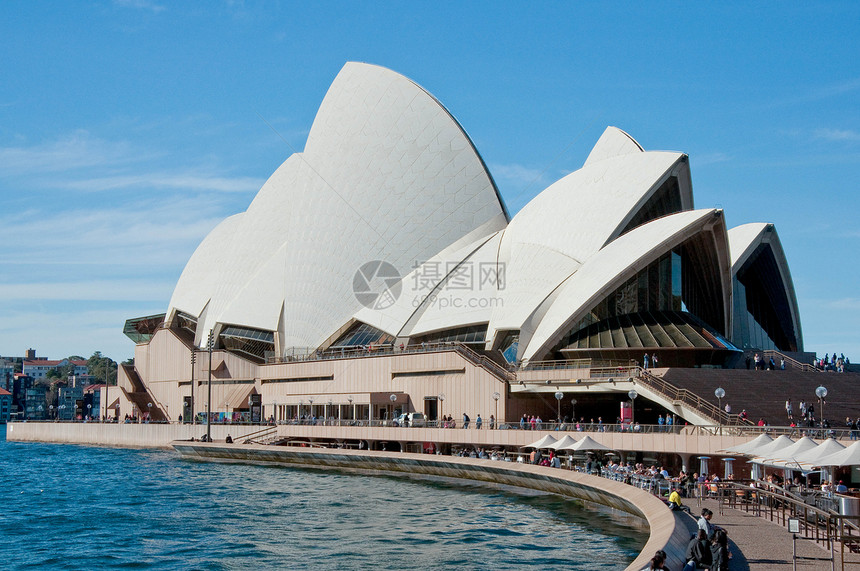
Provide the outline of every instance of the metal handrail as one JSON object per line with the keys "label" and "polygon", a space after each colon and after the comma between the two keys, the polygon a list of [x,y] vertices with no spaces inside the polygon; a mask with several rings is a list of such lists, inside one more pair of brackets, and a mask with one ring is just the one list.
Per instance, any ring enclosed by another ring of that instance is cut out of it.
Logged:
{"label": "metal handrail", "polygon": [[784,359],[786,363],[795,369],[798,369],[805,372],[823,372],[814,365],[801,362],[777,350],[765,350],[761,353],[763,357],[776,357],[780,359]]}
{"label": "metal handrail", "polygon": [[682,403],[688,405],[722,425],[739,424],[753,424],[747,419],[742,419],[738,416],[729,414],[701,396],[686,389],[679,388],[661,378],[655,376],[644,369],[638,367],[638,381],[676,403]]}

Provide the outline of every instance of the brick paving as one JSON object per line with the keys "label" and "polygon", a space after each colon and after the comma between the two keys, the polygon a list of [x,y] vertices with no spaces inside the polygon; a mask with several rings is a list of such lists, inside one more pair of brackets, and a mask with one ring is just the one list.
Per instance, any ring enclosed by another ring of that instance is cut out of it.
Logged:
{"label": "brick paving", "polygon": [[[792,536],[785,527],[753,514],[723,506],[722,515],[718,501],[711,499],[702,499],[702,506],[711,509],[714,513],[712,523],[725,529],[729,535],[732,558],[730,566],[731,571],[782,571],[794,569]],[[829,559],[830,553],[812,540],[798,539],[796,543],[798,556]],[[831,562],[827,560],[799,560],[795,563],[798,570],[831,570]],[[846,554],[846,570],[860,569],[860,554]],[[842,571],[841,556],[837,546],[834,550],[834,569]],[[695,515],[701,512],[701,508],[697,508],[695,500],[687,500]]]}

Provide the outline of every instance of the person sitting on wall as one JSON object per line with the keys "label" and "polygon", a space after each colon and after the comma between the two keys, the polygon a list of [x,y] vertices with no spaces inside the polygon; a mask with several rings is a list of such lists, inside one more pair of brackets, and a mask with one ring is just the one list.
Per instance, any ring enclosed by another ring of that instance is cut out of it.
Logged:
{"label": "person sitting on wall", "polygon": [[677,486],[673,486],[672,490],[668,498],[668,502],[669,508],[673,511],[685,511],[690,512],[690,509],[682,504],[680,494]]}
{"label": "person sitting on wall", "polygon": [[225,443],[230,444],[234,443],[233,442],[233,440],[230,434],[227,434],[225,441]]}

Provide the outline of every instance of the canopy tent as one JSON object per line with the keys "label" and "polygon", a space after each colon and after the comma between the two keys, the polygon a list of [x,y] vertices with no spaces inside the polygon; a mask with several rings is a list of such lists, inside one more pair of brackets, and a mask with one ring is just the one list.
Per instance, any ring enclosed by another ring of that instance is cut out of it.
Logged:
{"label": "canopy tent", "polygon": [[768,466],[780,468],[790,468],[790,466],[786,466],[785,461],[793,461],[797,454],[803,453],[819,447],[817,443],[809,437],[805,436],[789,446],[780,449],[767,455],[763,455],[752,460],[753,462],[757,462]]}
{"label": "canopy tent", "polygon": [[758,457],[765,458],[777,451],[792,445],[795,442],[787,436],[783,435],[770,442],[748,450],[742,453],[750,457]]}
{"label": "canopy tent", "polygon": [[828,438],[816,447],[794,456],[793,458],[784,460],[775,460],[774,463],[793,469],[808,471],[813,467],[818,460],[844,449],[845,446],[833,438]]}
{"label": "canopy tent", "polygon": [[576,443],[576,440],[571,437],[570,435],[566,434],[563,438],[547,447],[556,450],[564,449],[568,446]]}
{"label": "canopy tent", "polygon": [[763,433],[752,440],[720,451],[721,452],[744,454],[749,450],[760,447],[773,441],[773,439],[768,435]]}
{"label": "canopy tent", "polygon": [[860,465],[860,440],[853,444],[833,454],[821,458],[814,462],[815,466],[827,467],[832,466],[838,467],[847,466],[853,466]]}
{"label": "canopy tent", "polygon": [[542,438],[528,445],[524,446],[524,448],[534,448],[538,449],[549,448],[553,448],[550,446],[558,441],[550,435],[547,435]]}
{"label": "canopy tent", "polygon": [[594,440],[589,436],[585,436],[583,439],[567,446],[562,449],[576,451],[595,450],[602,451],[610,451],[612,449]]}

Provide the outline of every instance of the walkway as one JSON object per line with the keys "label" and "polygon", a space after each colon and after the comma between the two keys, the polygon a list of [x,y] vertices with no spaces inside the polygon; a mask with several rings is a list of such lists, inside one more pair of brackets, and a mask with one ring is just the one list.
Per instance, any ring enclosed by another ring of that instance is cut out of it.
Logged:
{"label": "walkway", "polygon": [[[732,571],[784,571],[793,569],[792,554],[792,535],[783,527],[751,513],[724,507],[721,515],[719,502],[712,499],[704,499],[701,504],[714,512],[712,523],[726,529],[731,543],[732,561],[730,566]],[[797,539],[797,556],[829,558],[829,552],[811,540]],[[830,561],[797,560],[797,569],[820,570],[831,569]],[[860,568],[860,554],[846,555],[846,562],[852,563],[847,569]],[[839,549],[834,551],[835,569],[841,570]],[[695,500],[687,500],[694,514],[698,515],[702,508],[696,508]]]}

